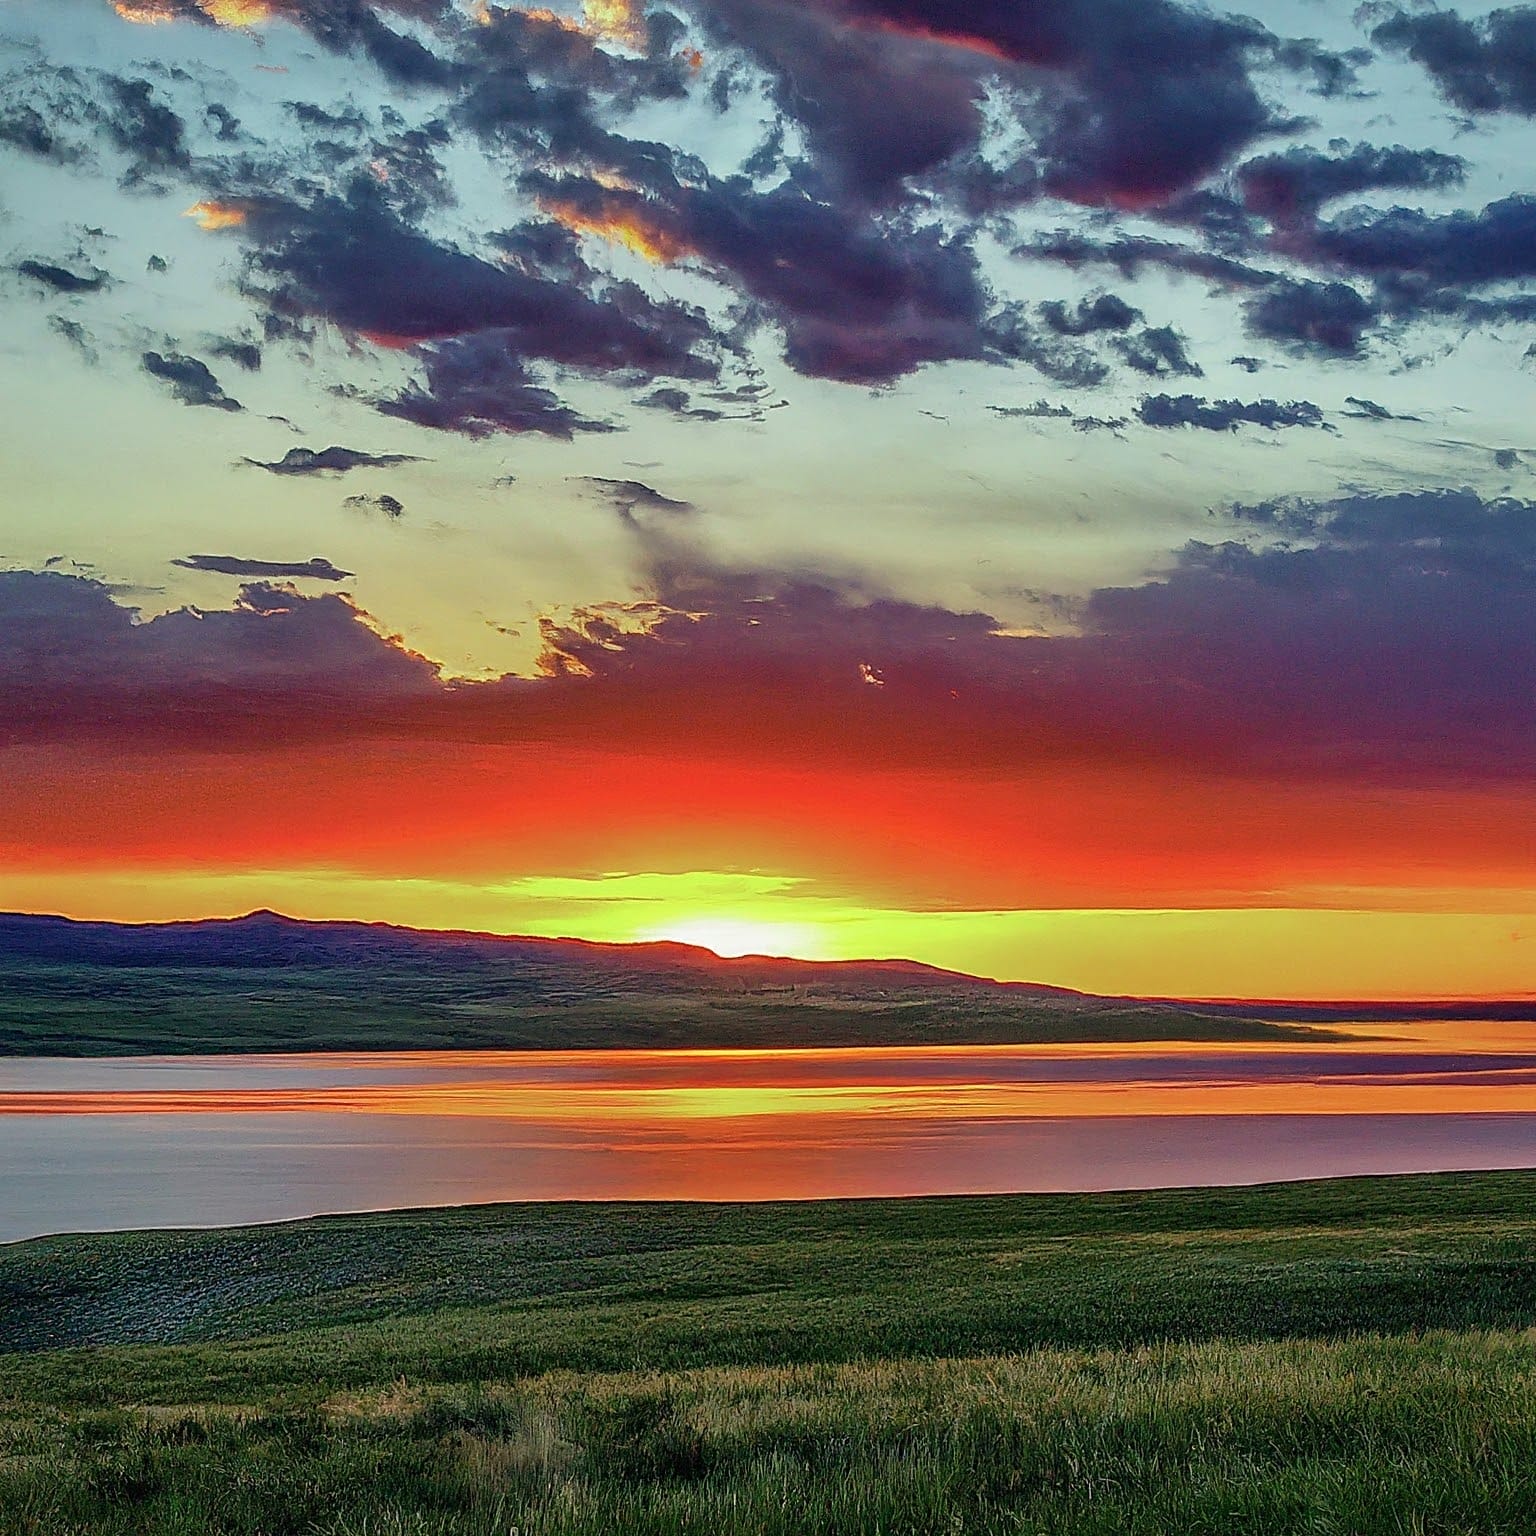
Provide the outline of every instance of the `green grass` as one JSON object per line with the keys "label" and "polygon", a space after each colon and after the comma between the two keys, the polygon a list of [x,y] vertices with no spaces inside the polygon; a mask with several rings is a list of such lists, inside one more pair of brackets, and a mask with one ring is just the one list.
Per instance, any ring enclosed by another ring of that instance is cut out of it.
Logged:
{"label": "green grass", "polygon": [[230,1231],[49,1238],[0,1249],[0,1408],[0,1531],[26,1536],[108,1533],[578,1533],[1277,1532],[1387,1533],[1530,1532],[1536,1518],[1536,1174],[1356,1180],[1242,1190],[720,1207],[674,1205],[506,1206],[340,1218]]}
{"label": "green grass", "polygon": [[238,1412],[191,1403],[163,1412],[28,1413],[0,1421],[0,1516],[18,1536],[106,1533],[490,1533],[871,1533],[1003,1532],[1220,1533],[1528,1532],[1536,1515],[1536,1337],[1508,1333],[1320,1343],[1178,1345],[1115,1353],[1039,1351],[1016,1357],[544,1378],[460,1387],[398,1385],[300,1407],[278,1400]]}

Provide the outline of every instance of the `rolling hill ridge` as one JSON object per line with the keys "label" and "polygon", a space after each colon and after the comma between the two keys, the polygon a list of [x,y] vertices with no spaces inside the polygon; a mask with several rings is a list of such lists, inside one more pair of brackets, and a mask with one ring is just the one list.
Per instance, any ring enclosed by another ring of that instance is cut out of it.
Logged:
{"label": "rolling hill ridge", "polygon": [[[722,958],[707,949],[671,942],[625,944],[410,928],[363,922],[311,922],[264,910],[238,917],[137,925],[20,913],[0,914],[0,1055],[71,1055],[392,1049],[786,1048],[894,1045],[970,1045],[1172,1040],[1338,1039],[1321,1026],[1362,1019],[1405,1020],[1446,1015],[1445,1003],[1313,1004],[1114,997],[1025,982],[991,980],[903,959],[816,961],[764,956]],[[1455,1005],[1458,1016],[1488,1019],[1536,1019],[1536,1001]]]}

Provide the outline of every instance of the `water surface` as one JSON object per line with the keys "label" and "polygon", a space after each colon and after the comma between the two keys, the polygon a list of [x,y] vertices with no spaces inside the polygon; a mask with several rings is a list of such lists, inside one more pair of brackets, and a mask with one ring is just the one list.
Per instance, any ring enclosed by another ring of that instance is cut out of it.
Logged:
{"label": "water surface", "polygon": [[1155,1187],[1400,1171],[1536,1166],[1536,1025],[1444,1022],[1355,1027],[1349,1044],[1141,1044],[762,1051],[452,1052],[10,1060],[0,1063],[0,1240],[66,1230],[236,1223],[348,1210],[517,1199],[764,1199]]}

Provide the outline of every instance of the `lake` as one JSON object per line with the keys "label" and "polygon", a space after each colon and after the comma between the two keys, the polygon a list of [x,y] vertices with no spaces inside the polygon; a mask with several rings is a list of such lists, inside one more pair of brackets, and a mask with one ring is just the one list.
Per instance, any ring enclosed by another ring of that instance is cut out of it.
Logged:
{"label": "lake", "polygon": [[0,1241],[62,1231],[247,1223],[339,1211],[509,1200],[596,1199],[732,1200],[1080,1190],[1253,1182],[1351,1174],[1536,1166],[1536,1025],[1447,1021],[1349,1027],[1349,1043],[1142,1044],[755,1051],[448,1052],[0,1060]]}

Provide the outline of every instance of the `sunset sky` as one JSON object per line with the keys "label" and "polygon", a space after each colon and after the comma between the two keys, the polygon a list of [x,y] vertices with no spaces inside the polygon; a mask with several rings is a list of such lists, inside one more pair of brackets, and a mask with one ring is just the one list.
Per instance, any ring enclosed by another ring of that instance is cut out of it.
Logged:
{"label": "sunset sky", "polygon": [[611,0],[542,10],[471,0],[0,0],[0,291],[8,479],[0,525],[0,908],[141,921],[252,910],[620,940],[661,937],[818,957],[889,955],[1093,990],[1205,996],[1455,996],[1536,991],[1536,8],[1269,0],[1250,15],[1162,0]]}

